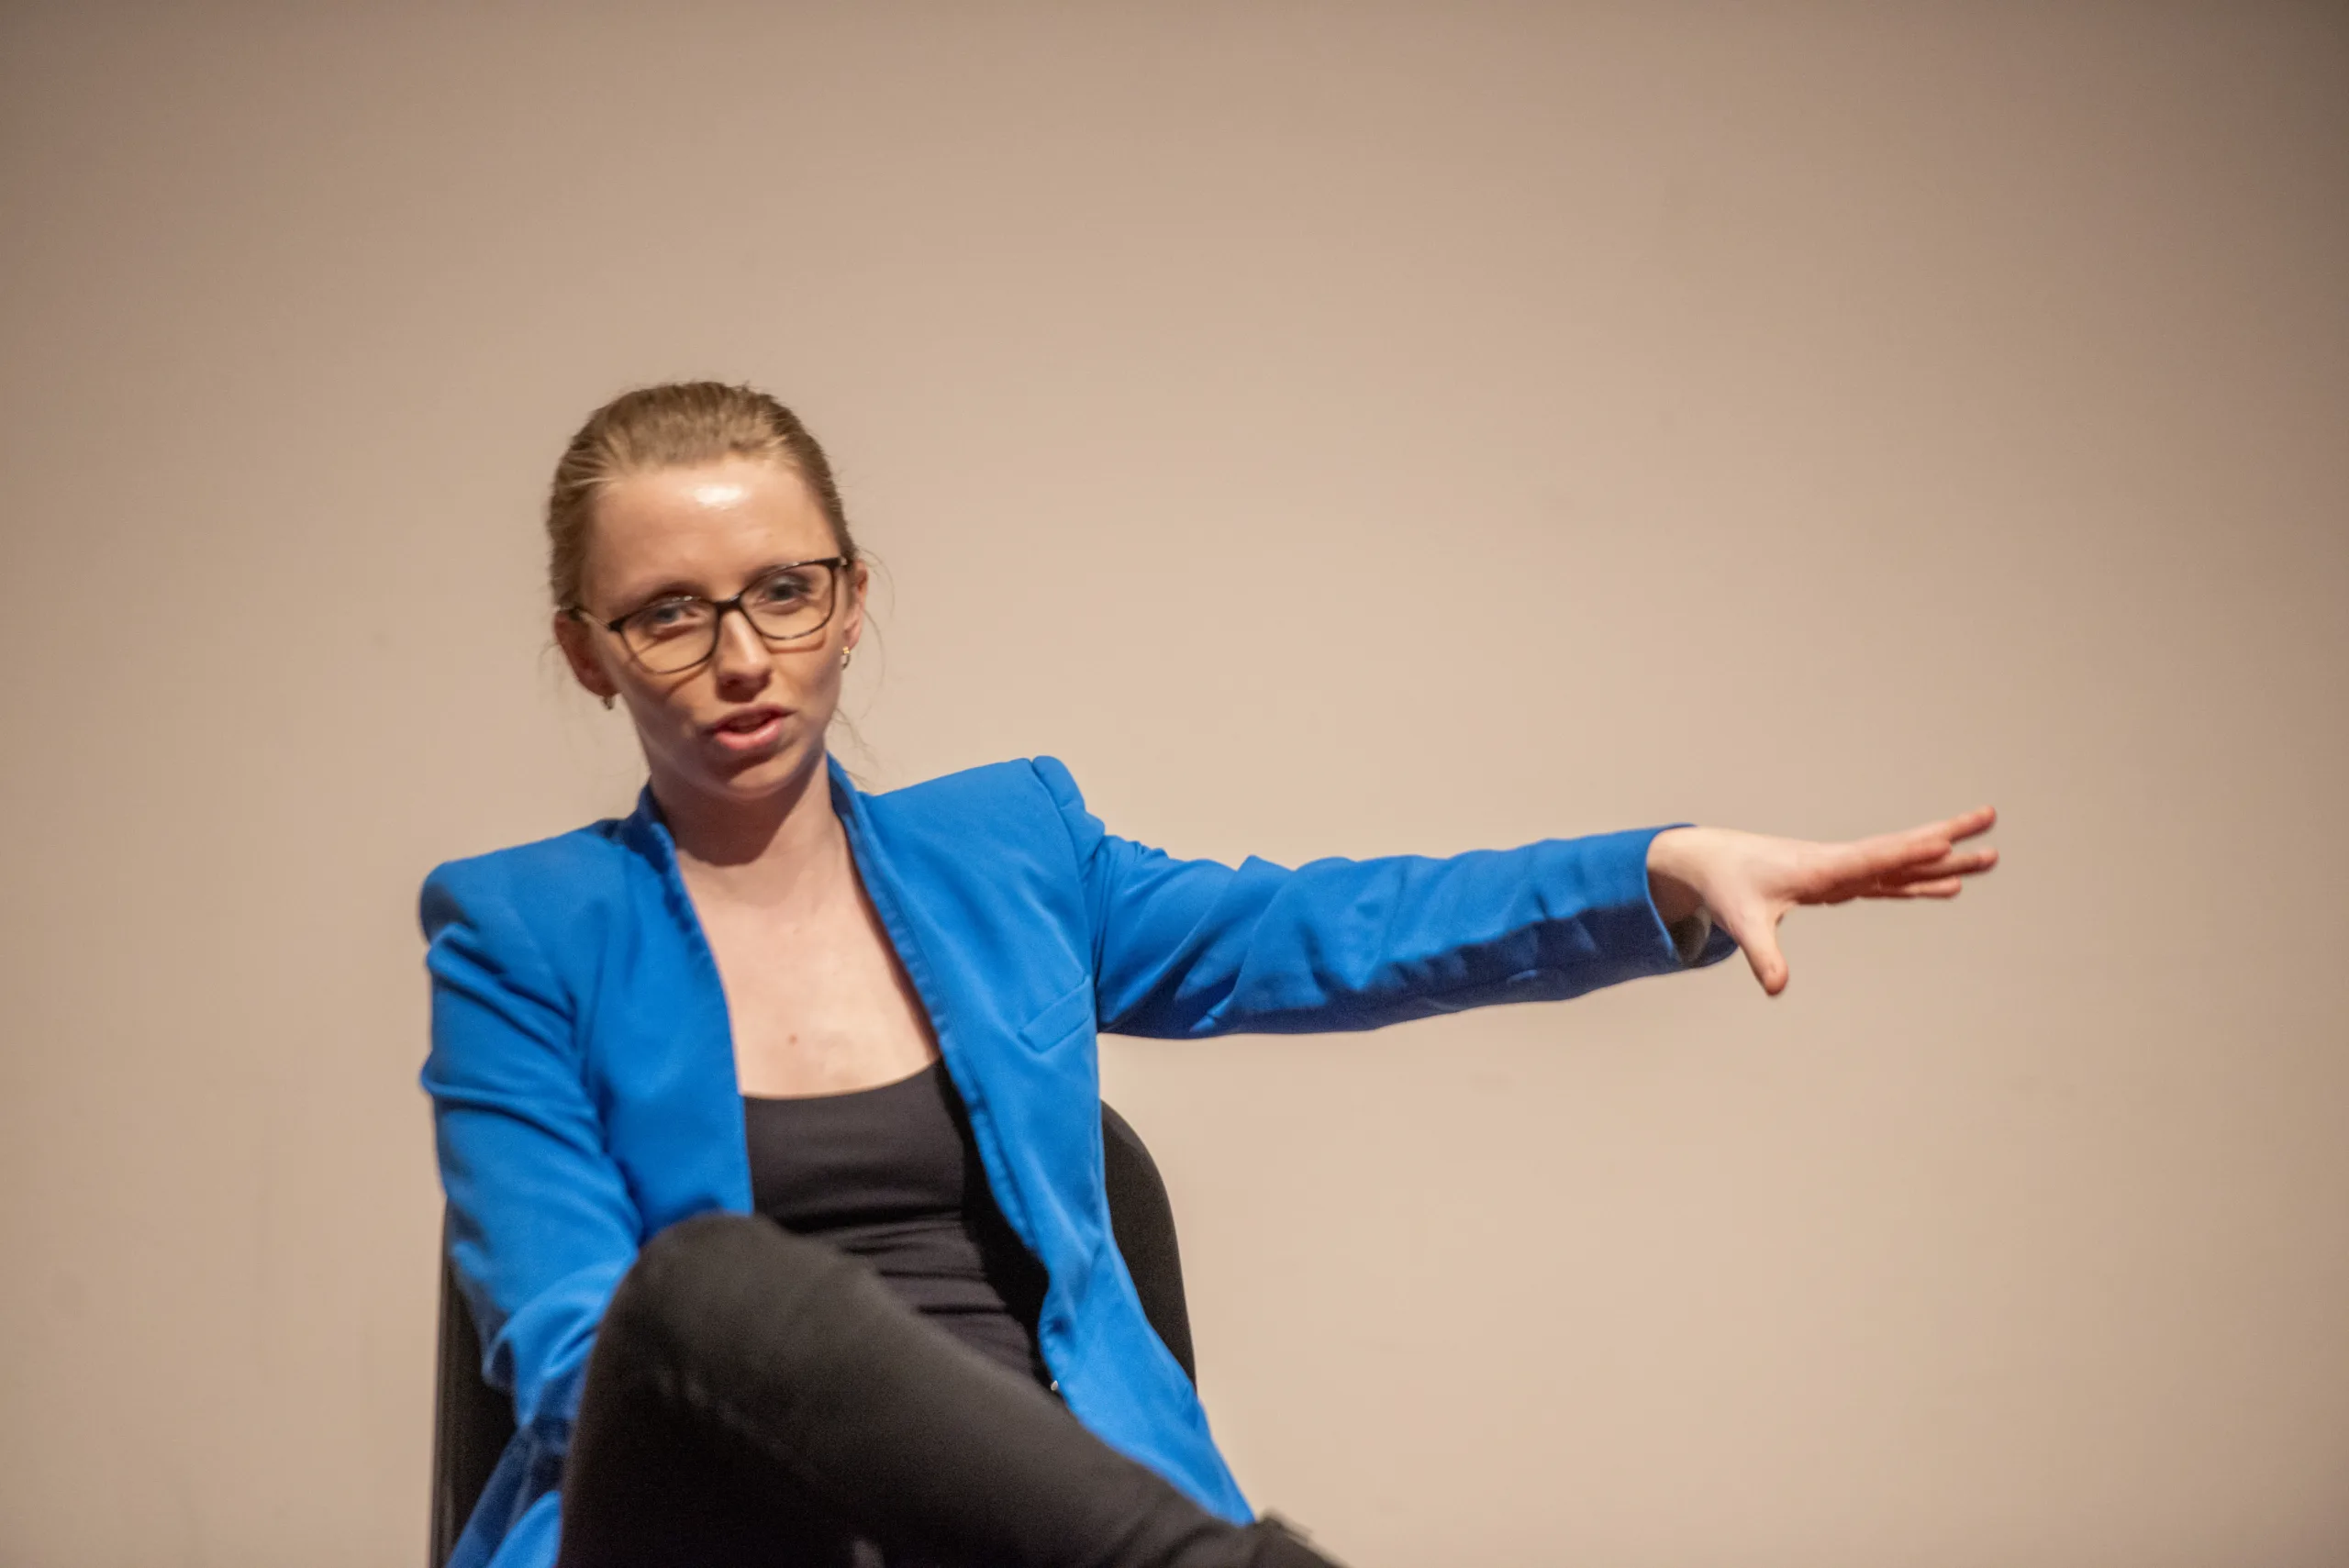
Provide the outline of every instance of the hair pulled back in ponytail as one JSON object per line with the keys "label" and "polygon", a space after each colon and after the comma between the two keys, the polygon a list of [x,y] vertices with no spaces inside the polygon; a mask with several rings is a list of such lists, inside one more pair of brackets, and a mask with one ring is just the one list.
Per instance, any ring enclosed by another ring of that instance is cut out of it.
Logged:
{"label": "hair pulled back in ponytail", "polygon": [[830,523],[839,553],[852,562],[859,559],[829,463],[821,446],[792,411],[763,391],[711,380],[651,384],[624,393],[595,411],[572,439],[555,470],[547,506],[550,590],[556,608],[576,606],[594,517],[595,503],[605,486],[629,474],[709,463],[735,457],[780,462],[799,473]]}

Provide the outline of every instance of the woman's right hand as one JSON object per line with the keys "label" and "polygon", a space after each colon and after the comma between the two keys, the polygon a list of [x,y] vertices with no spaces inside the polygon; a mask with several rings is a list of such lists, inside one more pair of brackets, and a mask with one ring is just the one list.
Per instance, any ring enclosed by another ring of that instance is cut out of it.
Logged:
{"label": "woman's right hand", "polygon": [[1789,970],[1777,942],[1776,927],[1787,912],[1797,906],[1835,904],[1856,898],[1954,897],[1968,877],[1988,871],[1999,857],[1995,847],[1958,847],[1995,825],[1996,810],[1986,806],[1947,819],[1857,840],[1823,843],[1703,826],[1668,829],[1652,840],[1647,861],[1652,897],[1667,926],[1702,908],[1737,940],[1765,993],[1775,996],[1786,989]]}

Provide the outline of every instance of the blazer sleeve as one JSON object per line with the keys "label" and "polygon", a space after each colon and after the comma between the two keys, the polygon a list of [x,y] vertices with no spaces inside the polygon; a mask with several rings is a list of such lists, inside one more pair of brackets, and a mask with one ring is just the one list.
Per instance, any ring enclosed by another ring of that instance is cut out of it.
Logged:
{"label": "blazer sleeve", "polygon": [[1102,1031],[1160,1038],[1359,1029],[1495,1003],[1561,999],[1628,979],[1719,962],[1736,948],[1723,929],[1693,931],[1686,958],[1653,905],[1645,858],[1657,827],[1438,858],[1323,859],[1290,869],[1251,856],[1236,868],[1207,860],[1181,860],[1106,832],[1060,762],[1045,756],[1031,764],[1054,801],[1074,850],[1093,937],[1097,1016]]}
{"label": "blazer sleeve", "polygon": [[576,1040],[573,1005],[494,874],[460,862],[439,869],[428,879],[419,902],[431,984],[431,1047],[421,1082],[432,1098],[440,1167],[449,1206],[451,1258],[484,1342],[484,1376],[512,1396],[517,1424],[554,1452],[566,1451],[589,1350],[607,1303],[640,1246],[640,1217],[619,1170],[606,1151],[599,1116],[586,1091]]}

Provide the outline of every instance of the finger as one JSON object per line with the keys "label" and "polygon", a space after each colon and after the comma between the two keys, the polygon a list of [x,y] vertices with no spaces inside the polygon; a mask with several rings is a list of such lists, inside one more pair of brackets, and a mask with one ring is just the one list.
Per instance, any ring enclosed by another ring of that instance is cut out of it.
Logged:
{"label": "finger", "polygon": [[1939,874],[1903,873],[1881,878],[1863,887],[1812,902],[1841,903],[1854,897],[1874,898],[1917,896],[1953,896],[1965,885],[1966,875],[1943,872]]}
{"label": "finger", "polygon": [[1941,879],[1914,882],[1872,891],[1865,896],[1889,898],[1903,898],[1920,897],[1948,898],[1956,896],[1964,888],[1964,880],[1954,876]]}
{"label": "finger", "polygon": [[1937,880],[1944,877],[1974,875],[1988,870],[1997,863],[1999,855],[1995,849],[1954,851],[1932,862],[1900,867],[1884,874],[1882,880],[1889,884],[1919,880]]}
{"label": "finger", "polygon": [[1936,825],[1875,836],[1833,846],[1831,865],[1846,878],[1884,874],[1909,866],[1929,864],[1946,857],[1953,851],[1953,840],[1939,832]]}
{"label": "finger", "polygon": [[1798,901],[1807,905],[1837,905],[1855,899],[1914,896],[1954,897],[1966,877],[1978,874],[1997,862],[1995,851],[1955,851],[1933,862],[1807,889]]}
{"label": "finger", "polygon": [[1915,879],[1975,874],[1997,863],[1998,851],[1986,847],[1959,851],[1943,830],[1952,829],[1960,837],[1981,831],[1990,818],[1989,807],[1945,821],[1829,848],[1829,852],[1815,862],[1800,901],[1807,903],[1837,903]]}
{"label": "finger", "polygon": [[1855,897],[1868,896],[1914,878],[1973,874],[1995,862],[1997,851],[1987,847],[1958,851],[1954,840],[1984,831],[1996,818],[1995,808],[1986,806],[1938,822],[1848,842],[1811,845],[1785,887],[1795,902],[1804,904],[1838,904]]}
{"label": "finger", "polygon": [[1995,806],[1986,805],[1933,825],[1936,831],[1954,841],[1976,836],[1995,826],[1998,817]]}
{"label": "finger", "polygon": [[1911,852],[1901,857],[1911,863],[1921,863],[1931,859],[1948,856],[1956,845],[1985,831],[1995,820],[1995,813],[1987,806],[1973,812],[1886,837]]}
{"label": "finger", "polygon": [[1915,840],[1904,834],[1843,844],[1819,846],[1819,852],[1793,881],[1792,889],[1798,903],[1840,903],[1922,873],[1949,861],[1954,851],[1945,840]]}
{"label": "finger", "polygon": [[1858,840],[1857,844],[1872,852],[1904,859],[1917,859],[1929,846],[1944,854],[1950,846],[1987,830],[1997,820],[1996,808],[1986,806],[1945,819]]}
{"label": "finger", "polygon": [[1743,908],[1720,916],[1722,923],[1743,952],[1753,972],[1766,995],[1775,996],[1784,991],[1789,977],[1788,967],[1777,941],[1776,926],[1784,909]]}

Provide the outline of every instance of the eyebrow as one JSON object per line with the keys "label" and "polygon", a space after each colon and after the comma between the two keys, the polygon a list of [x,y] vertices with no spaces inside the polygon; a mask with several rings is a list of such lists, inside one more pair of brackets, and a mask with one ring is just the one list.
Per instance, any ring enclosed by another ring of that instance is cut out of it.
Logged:
{"label": "eyebrow", "polygon": [[640,606],[667,597],[679,596],[710,597],[700,585],[690,580],[676,578],[662,583],[640,594],[628,596]]}

